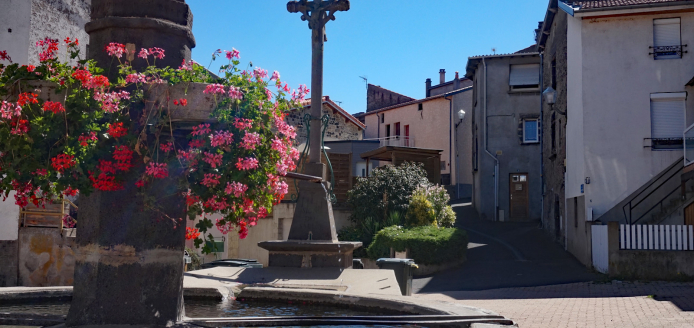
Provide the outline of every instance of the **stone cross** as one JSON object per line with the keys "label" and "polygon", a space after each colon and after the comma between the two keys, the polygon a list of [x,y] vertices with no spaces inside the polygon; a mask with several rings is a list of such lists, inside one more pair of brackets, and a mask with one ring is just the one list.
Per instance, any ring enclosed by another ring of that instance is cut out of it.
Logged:
{"label": "stone cross", "polygon": [[338,11],[348,11],[350,7],[349,0],[316,0],[312,1],[304,0],[298,1],[291,1],[287,3],[287,8],[290,13],[302,13],[301,20],[308,21],[308,25],[312,32],[312,64],[311,87],[311,119],[310,124],[313,131],[310,136],[309,164],[305,173],[316,176],[320,176],[325,178],[325,171],[324,167],[321,163],[321,132],[322,97],[323,77],[323,60],[324,42],[326,41],[325,24],[330,20],[335,20],[334,13]]}

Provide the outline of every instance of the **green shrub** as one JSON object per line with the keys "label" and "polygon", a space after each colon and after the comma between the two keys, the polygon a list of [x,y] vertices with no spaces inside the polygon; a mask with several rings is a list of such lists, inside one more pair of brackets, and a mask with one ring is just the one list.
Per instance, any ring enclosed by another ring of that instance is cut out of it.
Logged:
{"label": "green shrub", "polygon": [[338,239],[341,241],[360,241],[363,243],[362,247],[355,250],[353,255],[355,258],[366,257],[366,248],[371,244],[376,233],[385,227],[397,225],[402,225],[402,215],[398,212],[392,212],[384,223],[375,220],[371,217],[367,217],[358,224],[346,227],[338,231]]}
{"label": "green shrub", "polygon": [[437,219],[439,226],[449,228],[453,227],[454,224],[456,219],[456,215],[451,206],[445,206],[442,212]]}
{"label": "green shrub", "polygon": [[385,257],[390,257],[390,247],[396,251],[401,252],[409,248],[409,255],[416,263],[423,264],[440,264],[465,260],[468,241],[466,231],[455,228],[440,228],[430,225],[407,229],[395,226],[385,228],[377,233],[372,243],[367,249],[368,256],[373,259]]}
{"label": "green shrub", "polygon": [[348,192],[348,203],[352,209],[351,220],[357,224],[369,217],[383,223],[387,220],[390,213],[395,212],[406,213],[412,193],[421,185],[429,184],[422,164],[406,162],[398,166],[388,165],[374,169],[367,178],[357,178],[357,182],[353,189]]}
{"label": "green shrub", "polygon": [[421,189],[418,189],[412,196],[409,205],[405,221],[406,225],[410,227],[430,225],[436,225],[436,214],[433,206]]}

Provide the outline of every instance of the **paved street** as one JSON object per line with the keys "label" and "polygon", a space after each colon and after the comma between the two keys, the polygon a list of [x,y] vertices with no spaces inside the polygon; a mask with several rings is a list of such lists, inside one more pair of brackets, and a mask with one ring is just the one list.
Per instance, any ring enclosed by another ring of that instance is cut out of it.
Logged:
{"label": "paved street", "polygon": [[521,328],[538,327],[694,327],[694,283],[681,283],[659,282],[648,283],[609,281],[602,275],[592,272],[565,251],[538,228],[537,223],[498,223],[480,219],[469,204],[460,204],[455,207],[458,218],[456,225],[469,231],[470,246],[467,262],[460,267],[428,277],[415,279],[412,290],[423,298],[450,301],[491,310],[514,320]]}

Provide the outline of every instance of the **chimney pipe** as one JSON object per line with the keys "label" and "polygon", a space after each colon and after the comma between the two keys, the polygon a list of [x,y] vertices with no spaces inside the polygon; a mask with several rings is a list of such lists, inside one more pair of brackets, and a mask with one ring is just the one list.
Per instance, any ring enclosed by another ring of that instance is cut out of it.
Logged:
{"label": "chimney pipe", "polygon": [[454,85],[454,89],[456,90],[460,88],[459,72],[456,71],[455,74]]}
{"label": "chimney pipe", "polygon": [[440,84],[446,83],[445,82],[445,73],[446,73],[445,69],[440,69],[439,73],[440,75]]}
{"label": "chimney pipe", "polygon": [[426,88],[425,92],[426,96],[426,97],[430,97],[430,93],[432,82],[433,81],[429,78],[427,78],[425,82]]}

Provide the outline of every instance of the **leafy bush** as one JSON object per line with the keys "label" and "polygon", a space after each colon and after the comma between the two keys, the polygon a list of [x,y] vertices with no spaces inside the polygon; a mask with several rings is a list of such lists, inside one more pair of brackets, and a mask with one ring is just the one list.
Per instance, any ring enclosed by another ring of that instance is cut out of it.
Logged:
{"label": "leafy bush", "polygon": [[390,247],[396,251],[401,252],[409,248],[409,257],[419,264],[440,264],[464,260],[466,255],[468,240],[467,233],[463,230],[455,228],[440,228],[431,225],[406,229],[396,226],[388,227],[378,232],[375,237],[373,242],[367,249],[368,258],[376,259],[386,257],[390,257]]}
{"label": "leafy bush", "polygon": [[423,164],[406,162],[398,166],[389,165],[374,169],[369,178],[358,178],[356,186],[348,192],[348,203],[352,210],[351,220],[358,224],[370,217],[381,223],[385,222],[392,212],[406,213],[411,195],[421,185],[429,184]]}
{"label": "leafy bush", "polygon": [[440,215],[437,220],[439,226],[449,228],[453,227],[454,224],[456,219],[456,215],[451,206],[446,206]]}
{"label": "leafy bush", "polygon": [[430,225],[436,225],[436,214],[433,205],[427,198],[425,193],[420,188],[412,195],[406,217],[406,226],[412,227]]}
{"label": "leafy bush", "polygon": [[369,216],[358,224],[346,227],[338,231],[338,239],[342,241],[360,241],[363,243],[362,247],[354,251],[354,258],[367,257],[366,249],[372,242],[376,233],[385,227],[396,225],[402,225],[402,215],[398,212],[391,212],[386,221],[382,223]]}

